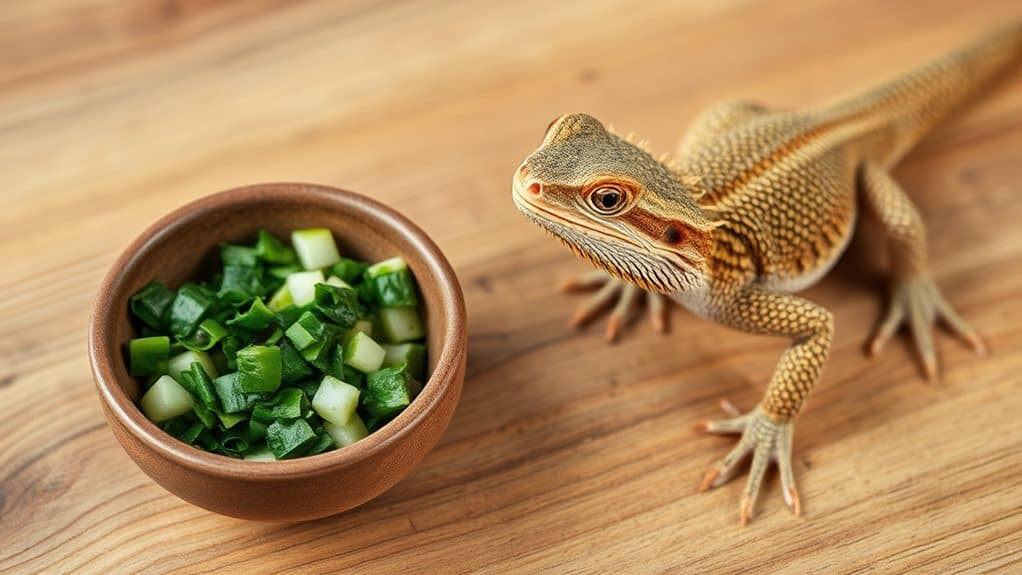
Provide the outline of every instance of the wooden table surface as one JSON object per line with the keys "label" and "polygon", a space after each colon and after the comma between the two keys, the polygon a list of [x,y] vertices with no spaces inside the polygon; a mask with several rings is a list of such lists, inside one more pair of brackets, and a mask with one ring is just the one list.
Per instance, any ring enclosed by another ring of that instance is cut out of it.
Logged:
{"label": "wooden table surface", "polygon": [[[509,198],[511,173],[557,114],[583,110],[649,139],[654,150],[669,151],[695,112],[720,97],[754,96],[779,107],[819,102],[926,60],[1022,13],[1015,1],[976,2],[706,1],[650,3],[528,1],[496,3],[214,1],[9,0],[0,11],[0,266],[0,572],[100,573],[181,571],[410,573],[889,572],[1018,572],[1022,567],[1022,385],[1022,78],[1015,73],[926,140],[896,172],[928,220],[933,270],[948,297],[988,338],[993,355],[981,360],[943,334],[938,341],[946,375],[938,384],[923,381],[904,339],[873,361],[861,349],[881,307],[882,261],[869,234],[859,234],[844,262],[807,296],[834,311],[838,328],[831,360],[797,427],[795,468],[806,512],[796,520],[783,505],[775,474],[769,474],[754,523],[738,527],[740,481],[702,495],[695,490],[706,467],[730,448],[730,440],[696,434],[693,421],[716,414],[721,396],[747,408],[756,403],[785,342],[736,333],[677,310],[670,337],[657,337],[643,320],[614,348],[602,342],[602,324],[576,335],[564,324],[578,300],[552,292],[553,283],[587,268],[517,213]],[[86,358],[86,326],[95,289],[118,252],[157,217],[189,200],[239,184],[278,180],[313,181],[352,189],[394,205],[431,233],[460,274],[470,316],[468,376],[459,408],[442,442],[409,477],[378,499],[342,516],[298,525],[259,524],[221,517],[180,501],[145,476],[118,446],[103,420]]]}

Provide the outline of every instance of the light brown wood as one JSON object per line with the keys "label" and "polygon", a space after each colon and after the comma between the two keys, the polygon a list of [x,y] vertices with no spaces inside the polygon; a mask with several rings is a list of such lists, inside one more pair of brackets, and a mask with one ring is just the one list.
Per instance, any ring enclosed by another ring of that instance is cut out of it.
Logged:
{"label": "light brown wood", "polygon": [[[1016,72],[927,139],[895,172],[928,220],[934,272],[948,297],[988,338],[993,355],[980,360],[945,335],[938,338],[945,374],[938,384],[925,383],[903,340],[872,361],[861,350],[880,308],[881,266],[869,233],[862,233],[836,271],[806,294],[835,312],[837,333],[831,360],[796,429],[795,466],[806,515],[795,520],[785,508],[771,474],[752,525],[738,528],[739,482],[701,495],[695,491],[704,469],[731,446],[728,440],[698,435],[690,424],[715,413],[720,396],[747,408],[757,401],[785,342],[743,335],[677,311],[671,337],[660,338],[639,322],[615,348],[604,346],[600,324],[576,336],[565,326],[577,299],[552,293],[553,283],[586,268],[517,213],[509,200],[511,173],[556,114],[583,110],[649,139],[654,150],[670,150],[692,116],[715,99],[751,95],[778,107],[817,103],[915,65],[1008,20],[1022,18],[1017,2],[946,0],[930,2],[677,2],[337,3],[68,0],[6,2],[0,21],[0,169],[4,209],[0,215],[0,572],[275,571],[554,573],[627,572],[1013,572],[1022,564],[1022,227],[1022,79]],[[439,446],[397,487],[352,513],[303,525],[268,525],[225,518],[181,502],[148,479],[117,445],[100,412],[86,359],[86,327],[94,290],[119,251],[156,218],[191,199],[235,185],[272,180],[311,180],[363,192],[398,208],[431,234],[456,268],[465,289],[470,325],[468,374],[460,407]]]}

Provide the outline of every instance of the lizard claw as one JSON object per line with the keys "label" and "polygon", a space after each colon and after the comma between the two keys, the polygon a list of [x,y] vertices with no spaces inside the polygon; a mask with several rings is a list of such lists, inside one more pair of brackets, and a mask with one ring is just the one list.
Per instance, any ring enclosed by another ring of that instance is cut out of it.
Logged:
{"label": "lizard claw", "polygon": [[896,283],[892,291],[891,298],[887,313],[878,326],[868,348],[870,356],[878,354],[901,325],[907,323],[915,343],[915,348],[927,379],[934,380],[938,374],[938,362],[932,334],[932,326],[939,320],[954,334],[964,341],[979,355],[985,355],[986,347],[982,339],[965,320],[961,318],[944,298],[933,281],[926,276],[910,280],[903,280]]}
{"label": "lizard claw", "polygon": [[577,309],[570,322],[572,328],[580,328],[611,308],[605,335],[607,342],[616,342],[623,329],[634,317],[641,294],[646,293],[645,300],[649,309],[651,323],[657,333],[665,333],[668,329],[669,306],[665,296],[652,292],[646,292],[634,285],[613,277],[602,271],[593,271],[563,282],[558,289],[562,292],[596,291]]}
{"label": "lizard claw", "polygon": [[[740,511],[740,522],[744,527],[753,517],[761,483],[770,461],[776,462],[780,472],[782,494],[788,506],[797,517],[801,514],[801,503],[795,486],[791,460],[793,425],[791,421],[777,422],[768,415],[758,406],[753,411],[730,419],[705,422],[703,428],[712,433],[741,433],[739,441],[732,450],[708,470],[699,487],[700,492],[722,485],[731,479],[747,456],[752,455],[749,477],[744,490]],[[722,400],[722,407],[730,413],[734,406]]]}

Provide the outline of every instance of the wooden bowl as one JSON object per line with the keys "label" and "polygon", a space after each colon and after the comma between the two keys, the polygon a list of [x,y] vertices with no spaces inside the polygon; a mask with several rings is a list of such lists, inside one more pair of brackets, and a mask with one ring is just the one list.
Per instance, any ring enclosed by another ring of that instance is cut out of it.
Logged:
{"label": "wooden bowl", "polygon": [[[114,435],[137,465],[161,486],[185,500],[218,513],[246,519],[281,521],[307,520],[339,513],[364,503],[393,486],[413,468],[439,440],[451,418],[460,395],[466,365],[466,315],[462,292],[451,266],[425,233],[399,213],[373,200],[346,191],[310,184],[258,184],[226,191],[193,202],[160,219],[129,246],[112,267],[100,288],[90,324],[89,350],[93,374],[106,416]],[[376,432],[350,446],[314,456],[270,463],[240,460],[209,453],[179,441],[148,420],[137,407],[141,388],[128,373],[124,351],[129,340],[137,335],[128,317],[128,297],[154,278],[173,288],[200,275],[200,269],[214,259],[218,243],[252,241],[261,227],[286,238],[291,229],[304,227],[327,227],[333,230],[342,254],[373,261],[400,254],[406,259],[420,285],[428,334],[430,377],[409,407]]]}

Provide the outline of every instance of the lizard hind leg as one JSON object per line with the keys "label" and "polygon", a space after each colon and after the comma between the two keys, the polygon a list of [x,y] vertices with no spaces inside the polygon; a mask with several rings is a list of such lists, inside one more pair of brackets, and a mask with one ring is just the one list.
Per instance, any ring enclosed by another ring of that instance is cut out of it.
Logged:
{"label": "lizard hind leg", "polygon": [[916,350],[928,379],[935,378],[938,370],[936,353],[932,335],[932,326],[939,320],[979,354],[985,353],[986,348],[981,338],[965,320],[961,318],[943,296],[926,269],[925,227],[919,214],[903,190],[882,168],[868,163],[862,169],[860,186],[865,205],[881,224],[890,241],[892,284],[887,313],[879,324],[869,345],[870,355],[876,355],[902,324],[907,325],[915,342]]}
{"label": "lizard hind leg", "polygon": [[613,277],[605,272],[596,270],[568,280],[560,285],[559,290],[563,292],[596,291],[579,306],[570,323],[575,328],[583,326],[609,310],[609,319],[606,330],[606,340],[613,342],[618,338],[623,327],[633,319],[644,293],[652,324],[656,332],[663,333],[668,330],[669,304],[663,295],[643,290],[635,285]]}

